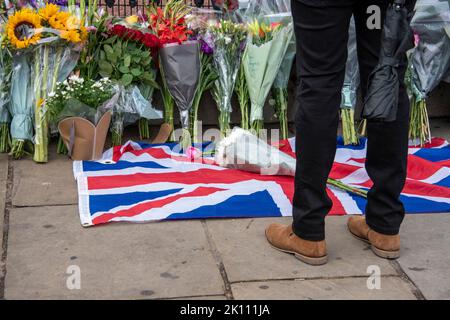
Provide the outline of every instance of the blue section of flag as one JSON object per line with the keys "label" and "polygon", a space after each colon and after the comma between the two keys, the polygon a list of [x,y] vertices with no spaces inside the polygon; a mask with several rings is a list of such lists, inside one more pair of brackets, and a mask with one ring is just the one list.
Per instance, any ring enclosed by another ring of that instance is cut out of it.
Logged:
{"label": "blue section of flag", "polygon": [[344,141],[342,136],[338,136],[337,141],[337,148],[343,148],[351,150],[364,150],[366,145],[366,141],[367,139],[363,137],[360,138],[359,143],[358,145],[346,145],[345,146]]}
{"label": "blue section of flag", "polygon": [[445,146],[447,147],[439,148],[425,148],[421,149],[414,153],[414,155],[432,162],[437,162],[441,161],[448,160],[450,159],[450,146]]}
{"label": "blue section of flag", "polygon": [[212,205],[206,205],[188,212],[173,214],[166,218],[170,220],[205,218],[232,218],[255,217],[268,217],[281,216],[280,209],[277,207],[268,191],[260,191],[249,195],[241,195],[233,196],[226,200],[220,203]]}
{"label": "blue section of flag", "polygon": [[432,183],[435,185],[439,185],[438,186],[450,188],[450,176],[447,177],[440,181],[436,183]]}
{"label": "blue section of flag", "polygon": [[89,205],[91,216],[98,212],[107,212],[112,209],[119,206],[126,206],[136,204],[143,201],[156,199],[160,197],[166,196],[181,191],[182,189],[179,188],[175,189],[147,192],[136,192],[116,194],[106,195],[89,195]]}
{"label": "blue section of flag", "polygon": [[88,171],[97,171],[114,170],[118,170],[138,167],[142,168],[155,169],[167,169],[167,167],[161,165],[155,162],[151,161],[139,162],[119,161],[115,163],[106,163],[108,164],[98,162],[90,161],[83,161],[83,171],[87,172]]}
{"label": "blue section of flag", "polygon": [[404,203],[405,211],[409,213],[421,213],[432,212],[436,213],[445,212],[450,212],[450,204],[436,201],[429,200],[422,198],[401,195],[400,200]]}

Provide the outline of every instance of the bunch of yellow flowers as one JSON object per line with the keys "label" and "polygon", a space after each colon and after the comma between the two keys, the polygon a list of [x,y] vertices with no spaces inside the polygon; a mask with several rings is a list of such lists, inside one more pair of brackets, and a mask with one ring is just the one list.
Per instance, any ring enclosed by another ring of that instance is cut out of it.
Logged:
{"label": "bunch of yellow flowers", "polygon": [[58,34],[61,38],[73,43],[79,43],[85,41],[88,35],[87,29],[77,17],[68,12],[62,11],[60,7],[54,4],[48,4],[37,11],[27,8],[22,9],[16,12],[8,18],[5,30],[6,34],[6,39],[15,49],[23,49],[35,44],[47,34],[53,33]]}

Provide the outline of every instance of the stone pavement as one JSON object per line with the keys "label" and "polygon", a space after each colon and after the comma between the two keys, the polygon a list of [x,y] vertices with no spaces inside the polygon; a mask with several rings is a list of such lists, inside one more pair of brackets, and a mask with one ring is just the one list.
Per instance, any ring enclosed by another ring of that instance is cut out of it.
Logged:
{"label": "stone pavement", "polygon": [[[408,215],[402,228],[402,257],[396,261],[387,261],[374,256],[367,245],[354,239],[346,230],[346,217],[328,217],[326,222],[329,253],[329,264],[318,267],[307,266],[293,257],[274,250],[265,242],[264,229],[268,223],[276,221],[288,223],[291,218],[237,219],[176,221],[142,224],[128,224],[118,223],[84,229],[80,224],[77,211],[77,194],[71,170],[71,162],[62,156],[52,156],[48,164],[40,165],[29,159],[14,161],[0,154],[0,229],[3,233],[0,266],[0,298],[11,299],[265,299],[450,299],[450,214]],[[381,271],[380,289],[368,290],[369,271],[374,269]],[[441,135],[450,138],[448,119],[432,122]],[[68,289],[74,272],[80,272],[80,289]]]}

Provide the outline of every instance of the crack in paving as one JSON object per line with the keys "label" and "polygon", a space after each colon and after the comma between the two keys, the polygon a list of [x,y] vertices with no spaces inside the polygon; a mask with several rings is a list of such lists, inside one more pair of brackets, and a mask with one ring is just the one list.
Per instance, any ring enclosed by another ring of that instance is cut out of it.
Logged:
{"label": "crack in paving", "polygon": [[[264,282],[290,281],[299,281],[322,280],[328,280],[351,279],[355,279],[368,278],[368,275],[354,275],[350,276],[326,276],[310,277],[304,278],[306,277],[298,277],[282,278],[278,278],[258,279],[246,280],[232,281],[231,284],[251,283]],[[401,278],[401,276],[399,275],[381,275],[381,278]]]}
{"label": "crack in paving", "polygon": [[224,284],[225,296],[228,300],[234,300],[233,294],[231,288],[231,284],[228,278],[226,270],[223,261],[219,252],[215,244],[209,229],[205,220],[201,221],[203,227],[210,250],[217,265],[222,278]]}
{"label": "crack in paving", "polygon": [[1,272],[2,276],[0,278],[0,300],[3,300],[5,295],[5,281],[7,270],[6,271],[7,250],[8,244],[9,222],[9,217],[12,206],[13,179],[13,167],[10,155],[8,156],[8,160],[6,187],[4,214],[4,221],[2,233],[2,246],[1,267],[2,268]]}
{"label": "crack in paving", "polygon": [[414,282],[406,273],[403,269],[400,264],[397,260],[389,260],[389,261],[391,265],[399,275],[401,279],[409,285],[414,296],[419,300],[426,300],[425,296],[423,294],[419,288]]}

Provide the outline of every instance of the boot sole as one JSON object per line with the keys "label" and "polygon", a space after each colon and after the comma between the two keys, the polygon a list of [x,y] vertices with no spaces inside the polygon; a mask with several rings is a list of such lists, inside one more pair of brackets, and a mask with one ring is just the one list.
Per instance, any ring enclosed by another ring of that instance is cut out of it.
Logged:
{"label": "boot sole", "polygon": [[322,257],[315,258],[306,256],[298,253],[296,252],[286,250],[276,247],[269,242],[270,246],[276,250],[280,251],[281,252],[292,254],[299,260],[307,264],[315,266],[322,265],[326,264],[328,261],[328,257],[327,255]]}
{"label": "boot sole", "polygon": [[371,246],[371,249],[374,254],[382,258],[389,259],[395,259],[399,258],[400,254],[400,250],[392,251],[388,251],[380,249],[371,244],[371,243],[368,239],[360,237],[356,235],[348,228],[349,231],[352,236],[361,241],[362,241]]}

